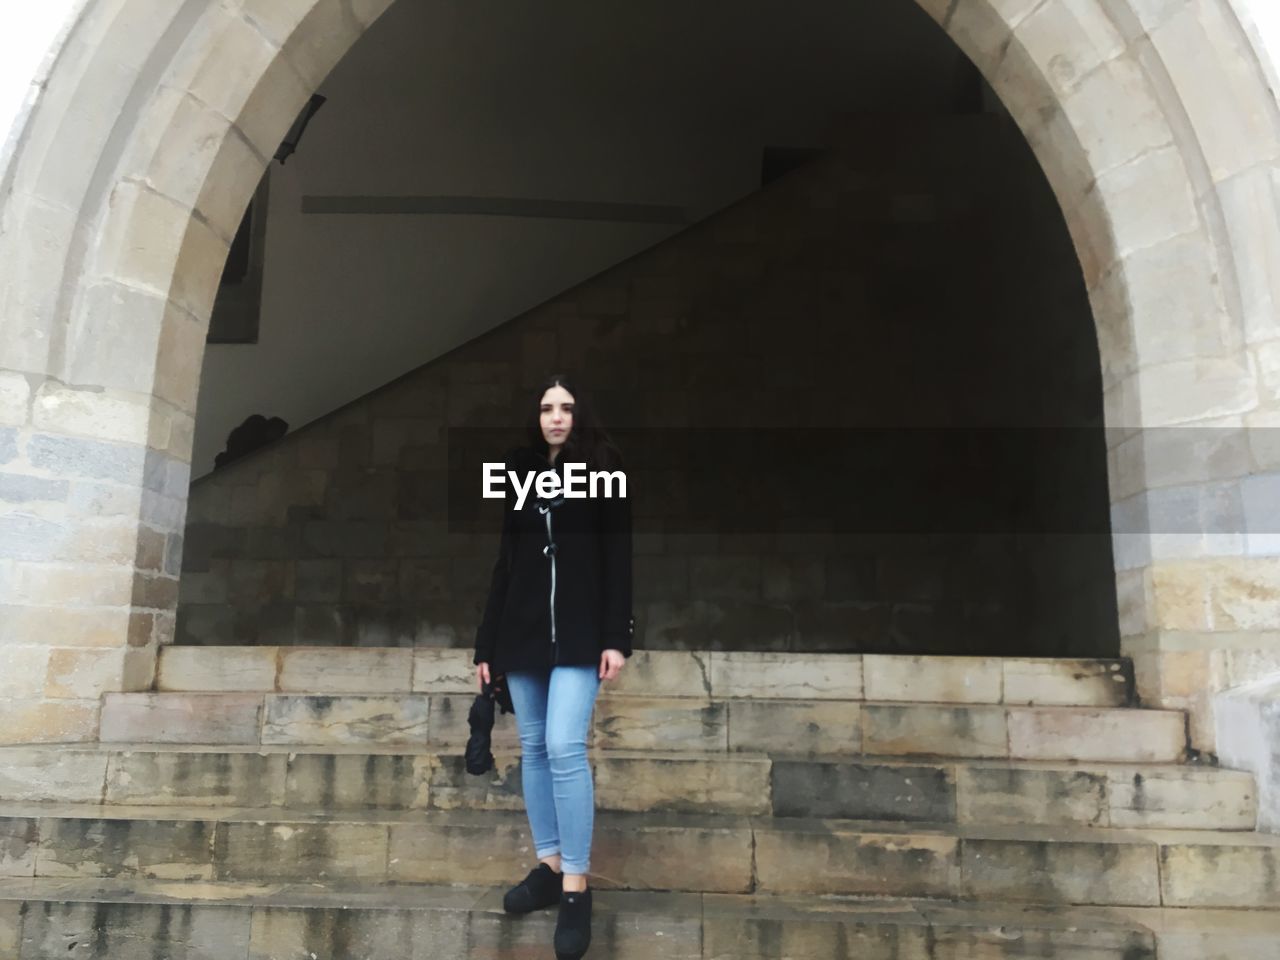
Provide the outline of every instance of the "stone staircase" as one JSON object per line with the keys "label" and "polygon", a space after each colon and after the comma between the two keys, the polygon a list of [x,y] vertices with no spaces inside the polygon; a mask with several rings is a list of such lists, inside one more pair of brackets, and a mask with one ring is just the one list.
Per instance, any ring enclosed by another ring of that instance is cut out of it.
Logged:
{"label": "stone staircase", "polygon": [[[631,958],[771,958],[1169,960],[1280,958],[1280,837],[1257,833],[1253,778],[1188,757],[1183,714],[1137,708],[1126,662],[637,650],[619,681],[602,689],[591,732],[597,810],[591,881],[599,894],[592,956]],[[0,748],[0,957],[235,958],[527,957],[548,955],[554,912],[516,920],[501,914],[501,893],[534,862],[521,796],[514,717],[499,717],[494,740],[496,770],[482,778],[466,774],[461,756],[475,679],[467,650],[171,647],[162,652],[156,692],[106,695],[100,743]]]}

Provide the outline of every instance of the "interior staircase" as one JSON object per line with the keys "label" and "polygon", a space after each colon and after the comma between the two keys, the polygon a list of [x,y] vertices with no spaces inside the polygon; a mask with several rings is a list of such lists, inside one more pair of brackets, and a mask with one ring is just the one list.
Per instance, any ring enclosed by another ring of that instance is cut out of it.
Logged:
{"label": "interior staircase", "polygon": [[[618,958],[940,960],[1051,958],[1065,960],[1249,960],[1280,957],[1280,836],[1257,833],[1253,778],[1188,756],[1184,714],[1138,707],[1127,661],[639,651],[596,703],[592,747],[597,810],[590,881],[597,892],[592,956]],[[514,716],[500,716],[494,731],[495,771],[477,778],[461,762],[475,679],[469,650],[284,647],[169,647],[161,655],[157,692],[105,696],[101,743],[0,747],[0,958],[267,960],[549,956],[555,911],[513,919],[501,912],[501,896],[535,861],[521,799]]]}

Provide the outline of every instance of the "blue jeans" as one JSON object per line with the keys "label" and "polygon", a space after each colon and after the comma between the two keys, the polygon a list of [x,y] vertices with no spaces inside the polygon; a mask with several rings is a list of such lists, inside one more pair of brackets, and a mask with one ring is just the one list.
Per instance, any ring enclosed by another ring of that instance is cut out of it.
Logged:
{"label": "blue jeans", "polygon": [[598,665],[572,665],[532,670],[510,671],[506,674],[521,743],[521,771],[523,795],[538,860],[559,853],[562,873],[587,875],[594,820],[594,796],[592,775],[586,752],[587,733],[599,684]]}

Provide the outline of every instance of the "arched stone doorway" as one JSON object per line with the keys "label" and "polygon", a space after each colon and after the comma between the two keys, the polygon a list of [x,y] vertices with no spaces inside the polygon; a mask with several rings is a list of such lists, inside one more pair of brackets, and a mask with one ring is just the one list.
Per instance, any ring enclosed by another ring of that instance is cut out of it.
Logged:
{"label": "arched stone doorway", "polygon": [[[391,0],[233,0],[161,10],[149,0],[87,2],[50,69],[4,178],[0,396],[0,459],[27,509],[7,518],[12,546],[0,561],[1,636],[11,653],[1,713],[9,740],[93,739],[100,693],[149,687],[157,649],[172,636],[196,395],[208,319],[231,237],[270,155],[310,93]],[[1267,267],[1278,242],[1271,167],[1280,151],[1280,121],[1262,69],[1226,0],[1153,4],[1014,0],[918,0],[986,75],[1030,141],[1065,213],[1093,304],[1102,362],[1123,653],[1135,659],[1140,693],[1150,703],[1191,709],[1193,745],[1214,749],[1208,694],[1262,664],[1275,665],[1280,558],[1268,556],[1255,506],[1263,475],[1280,461],[1258,428],[1280,420],[1275,356],[1280,339]],[[1202,427],[1193,446],[1174,428]]]}

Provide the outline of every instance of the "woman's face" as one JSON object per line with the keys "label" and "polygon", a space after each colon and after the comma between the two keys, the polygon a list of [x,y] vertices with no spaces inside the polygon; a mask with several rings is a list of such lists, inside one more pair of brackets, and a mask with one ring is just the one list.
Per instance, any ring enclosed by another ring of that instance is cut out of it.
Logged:
{"label": "woman's face", "polygon": [[573,423],[574,397],[564,388],[558,385],[552,387],[545,392],[540,402],[540,424],[543,435],[549,446],[555,448],[563,445],[568,437]]}

